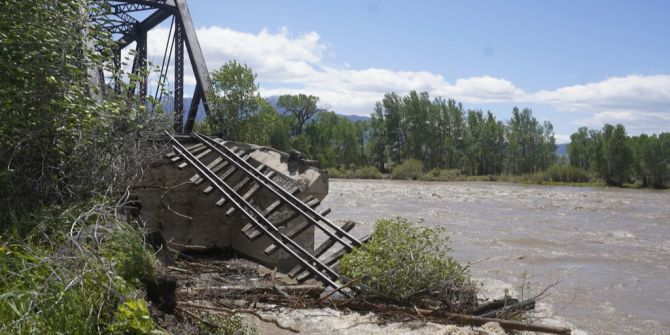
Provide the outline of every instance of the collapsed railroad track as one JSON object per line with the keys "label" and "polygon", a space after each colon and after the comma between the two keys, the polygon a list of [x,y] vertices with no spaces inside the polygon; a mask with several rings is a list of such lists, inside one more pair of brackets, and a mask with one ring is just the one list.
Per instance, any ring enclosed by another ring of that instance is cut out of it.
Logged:
{"label": "collapsed railroad track", "polygon": [[[324,217],[330,212],[329,208],[318,213],[315,209],[321,201],[311,197],[301,200],[296,195],[298,188],[286,190],[271,179],[276,172],[262,164],[255,166],[249,163],[250,157],[248,153],[229,142],[198,134],[189,135],[197,143],[186,146],[173,136],[167,132],[173,151],[165,156],[181,169],[192,167],[196,172],[190,179],[196,186],[203,185],[202,192],[207,193],[217,192],[222,196],[216,203],[228,217],[238,210],[248,222],[241,230],[251,241],[266,235],[273,243],[263,250],[269,256],[281,249],[285,251],[299,263],[287,273],[299,282],[313,278],[336,290],[341,291],[340,276],[336,269],[341,257],[356,246],[360,246],[365,240],[356,239],[349,233],[354,227],[353,222],[347,222],[341,227]],[[311,227],[318,229],[327,235],[327,239],[311,252],[295,241],[295,237]],[[266,189],[274,197],[274,201],[267,207],[261,208],[253,203],[252,196],[262,188]],[[289,209],[291,214],[273,222],[270,218],[273,213],[280,209]],[[300,223],[287,232],[282,232],[278,228],[297,218],[303,218]],[[232,174],[242,174],[237,183],[230,182]]]}

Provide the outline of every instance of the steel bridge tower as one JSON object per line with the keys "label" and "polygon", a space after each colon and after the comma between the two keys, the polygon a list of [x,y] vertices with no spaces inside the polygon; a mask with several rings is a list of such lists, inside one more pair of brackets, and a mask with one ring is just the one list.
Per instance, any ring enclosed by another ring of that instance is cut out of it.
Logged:
{"label": "steel bridge tower", "polygon": [[[179,133],[188,133],[192,132],[199,104],[203,103],[207,115],[209,115],[209,108],[207,102],[207,94],[210,84],[210,80],[204,57],[197,38],[195,28],[185,0],[95,0],[104,10],[102,14],[93,19],[115,36],[118,45],[115,63],[117,70],[121,65],[121,51],[136,42],[135,54],[132,64],[132,74],[143,76],[136,87],[131,86],[129,94],[137,94],[142,97],[146,97],[148,92],[147,77],[147,32],[170,18],[172,22],[162,65],[165,65],[165,57],[169,57],[167,63],[167,69],[170,63],[169,59],[174,55],[174,101],[173,110],[175,131]],[[187,51],[196,81],[195,89],[186,120],[184,124],[184,50]],[[165,77],[161,66],[161,78]]]}

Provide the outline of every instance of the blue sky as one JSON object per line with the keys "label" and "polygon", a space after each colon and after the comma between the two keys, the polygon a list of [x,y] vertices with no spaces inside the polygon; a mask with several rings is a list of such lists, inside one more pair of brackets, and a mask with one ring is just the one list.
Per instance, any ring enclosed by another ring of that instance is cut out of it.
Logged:
{"label": "blue sky", "polygon": [[491,109],[500,119],[508,119],[512,106],[531,107],[538,119],[551,121],[561,143],[580,126],[599,128],[605,123],[624,123],[630,134],[670,131],[670,1],[309,1],[245,1],[189,0],[189,5],[209,68],[213,70],[232,58],[251,66],[257,74],[263,96],[303,92],[320,96],[323,104],[340,113],[368,115],[383,93],[393,91],[404,94],[411,89],[426,90],[434,96],[453,97],[469,108]]}

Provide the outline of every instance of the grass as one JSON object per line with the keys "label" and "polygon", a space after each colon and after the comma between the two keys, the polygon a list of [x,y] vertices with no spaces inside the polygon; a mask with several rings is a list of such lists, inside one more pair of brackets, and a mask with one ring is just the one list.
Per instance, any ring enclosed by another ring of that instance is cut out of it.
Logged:
{"label": "grass", "polygon": [[[146,321],[148,314],[132,314],[145,326],[134,330],[123,325],[134,324],[127,319],[119,319],[118,308],[128,301],[135,301],[135,305],[145,303],[143,299],[142,282],[153,274],[154,261],[152,252],[145,248],[140,232],[116,217],[114,206],[103,204],[96,204],[93,211],[87,205],[64,209],[47,209],[40,215],[34,215],[30,221],[22,224],[34,226],[32,232],[18,234],[19,229],[8,230],[0,239],[0,312],[0,334],[94,334],[110,332],[120,334],[156,334],[161,332],[153,323]],[[79,227],[80,238],[69,235],[70,227]],[[93,230],[92,222],[97,224]]]}
{"label": "grass", "polygon": [[383,177],[382,173],[376,168],[372,166],[357,167],[359,168],[346,169],[330,168],[327,170],[329,176],[333,178],[352,179],[382,179]]}

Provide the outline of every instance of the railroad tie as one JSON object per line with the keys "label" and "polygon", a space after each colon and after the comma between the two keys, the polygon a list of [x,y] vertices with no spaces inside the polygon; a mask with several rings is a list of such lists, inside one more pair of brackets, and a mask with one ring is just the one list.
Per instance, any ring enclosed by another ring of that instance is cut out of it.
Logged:
{"label": "railroad tie", "polygon": [[[299,212],[292,212],[291,215],[279,220],[279,221],[272,224],[276,227],[280,227],[286,224],[292,220],[300,216]],[[261,231],[254,227],[254,228],[248,230],[244,232],[249,239],[254,240],[262,235]],[[320,203],[319,199],[315,198],[306,203],[310,207],[317,207]]]}
{"label": "railroad tie", "polygon": [[[297,236],[303,232],[312,225],[308,222],[304,221],[285,234],[289,237],[292,238]],[[323,248],[329,248],[337,242],[333,238],[329,238],[314,252],[315,256],[319,257],[326,250],[320,251]],[[280,248],[276,244],[272,244],[263,251],[268,255],[270,255]],[[355,225],[352,221],[348,221],[340,228],[348,233]],[[322,216],[326,216],[332,209],[328,208],[321,213]],[[341,237],[342,234],[338,232],[338,237]]]}
{"label": "railroad tie", "polygon": [[[332,238],[327,238],[314,252],[314,256],[319,257],[321,256],[336,243],[336,240]],[[296,279],[299,280],[303,280],[307,279],[297,275],[302,273],[305,269],[303,266],[297,265],[293,269],[289,271],[288,275],[292,278],[298,276]],[[341,228],[343,231],[348,232],[352,230],[355,226],[355,222],[351,221],[346,221]],[[347,252],[346,248],[339,249],[344,251],[342,255]],[[340,238],[343,234],[339,232],[336,233]],[[331,265],[326,262],[323,263],[330,266]],[[337,258],[339,261],[340,254]]]}

